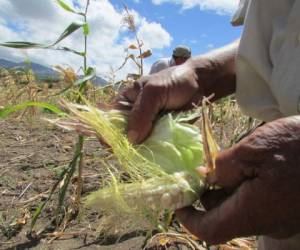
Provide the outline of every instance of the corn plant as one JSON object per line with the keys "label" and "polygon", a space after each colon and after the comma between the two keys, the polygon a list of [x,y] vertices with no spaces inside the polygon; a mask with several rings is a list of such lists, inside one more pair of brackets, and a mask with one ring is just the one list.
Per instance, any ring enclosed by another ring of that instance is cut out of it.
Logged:
{"label": "corn plant", "polygon": [[[83,76],[78,78],[77,80],[73,79],[75,81],[58,94],[60,94],[72,87],[78,87],[78,91],[77,102],[81,102],[81,96],[85,91],[86,85],[88,81],[95,77],[95,69],[87,66],[87,41],[89,33],[89,26],[87,20],[88,11],[90,0],[86,0],[85,8],[84,11],[78,11],[73,8],[62,0],[56,0],[57,4],[63,9],[68,12],[70,12],[82,18],[82,20],[70,24],[55,41],[49,44],[43,44],[34,42],[22,41],[13,41],[0,43],[1,46],[18,49],[43,49],[60,50],[76,54],[83,58]],[[75,196],[75,202],[73,210],[77,211],[82,189],[82,174],[83,152],[84,137],[80,135],[77,143],[73,158],[68,167],[63,171],[58,180],[52,188],[49,196],[36,210],[33,216],[31,226],[31,231],[37,219],[46,204],[60,183],[62,184],[59,190],[59,198],[56,213],[56,221],[58,226],[60,220],[60,216],[64,202],[65,197],[70,181],[77,169],[78,173],[77,182],[77,186]],[[82,29],[84,38],[84,46],[83,51],[77,51],[71,48],[60,46],[59,43],[79,29]],[[43,107],[59,113],[61,114],[61,111],[49,104],[29,101],[18,105],[1,110],[0,115],[2,117],[6,116],[10,113],[27,107],[34,106]]]}
{"label": "corn plant", "polygon": [[[135,43],[131,44],[130,44],[126,50],[127,54],[124,61],[120,67],[115,70],[115,72],[119,71],[120,70],[125,66],[129,59],[130,59],[134,62],[138,69],[138,73],[136,74],[129,74],[128,78],[132,78],[135,80],[142,76],[144,72],[143,62],[144,58],[150,57],[152,54],[151,50],[142,51],[144,50],[142,48],[144,44],[142,40],[138,37],[137,32],[137,28],[134,16],[128,9],[128,7],[124,4],[123,3],[125,14],[124,12],[123,19],[123,25],[129,29],[133,34],[135,39]],[[138,50],[138,56],[134,55],[134,53],[131,53],[131,50]]]}

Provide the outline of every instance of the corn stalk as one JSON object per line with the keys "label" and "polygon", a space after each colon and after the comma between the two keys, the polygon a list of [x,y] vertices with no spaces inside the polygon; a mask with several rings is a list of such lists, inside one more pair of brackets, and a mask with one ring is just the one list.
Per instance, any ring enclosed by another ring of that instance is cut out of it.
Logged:
{"label": "corn stalk", "polygon": [[[143,69],[143,62],[144,58],[146,58],[152,55],[151,50],[142,51],[143,43],[143,41],[139,39],[139,38],[137,34],[137,28],[135,20],[134,15],[130,13],[127,6],[123,3],[123,8],[124,6],[125,13],[123,17],[123,22],[126,27],[134,34],[135,42],[136,40],[136,45],[134,44],[129,45],[127,49],[127,54],[123,63],[120,67],[115,70],[115,72],[119,71],[120,70],[125,66],[129,59],[130,59],[135,63],[138,68],[139,72],[138,73],[137,78],[142,76],[144,72]],[[138,50],[138,56],[134,56],[136,55],[130,53],[129,50]]]}
{"label": "corn stalk", "polygon": [[[78,140],[78,145],[80,149],[81,152],[79,157],[78,168],[78,178],[75,203],[79,208],[79,204],[82,190],[83,181],[82,176],[83,156],[83,149],[84,137],[81,135],[79,135]],[[87,37],[89,32],[88,27],[87,25],[84,30],[84,55],[83,60],[84,74],[88,76],[87,57]],[[87,0],[86,5],[84,16],[84,22],[87,24],[87,16],[90,0]],[[85,90],[86,82],[88,81],[83,81],[85,82],[82,82],[79,89],[80,93],[80,94]],[[79,96],[77,101],[80,102],[81,98],[80,96]]]}
{"label": "corn stalk", "polygon": [[[13,41],[0,43],[0,46],[18,49],[49,49],[66,51],[81,56],[83,59],[83,76],[76,80],[72,85],[61,92],[62,93],[73,86],[78,86],[79,92],[77,102],[80,103],[82,99],[82,96],[85,92],[87,82],[95,76],[95,70],[92,68],[87,66],[87,39],[89,32],[89,27],[87,21],[87,17],[90,0],[86,0],[85,8],[85,12],[77,11],[62,0],[56,0],[57,4],[66,11],[78,15],[84,19],[80,22],[74,22],[69,25],[57,39],[57,40],[49,44],[44,44],[32,42],[17,41]],[[57,219],[56,217],[57,225],[60,223],[58,219],[63,209],[62,208],[70,181],[77,169],[78,171],[78,179],[75,197],[75,209],[78,212],[80,198],[82,190],[82,177],[83,155],[84,137],[80,134],[73,157],[67,169],[62,172],[59,179],[52,188],[49,196],[36,210],[33,216],[30,231],[32,230],[38,218],[46,204],[59,185],[61,183],[61,187],[59,191],[58,204],[56,211]],[[84,51],[77,51],[71,48],[59,46],[60,42],[82,27],[84,38]],[[0,116],[4,117],[6,114],[25,108],[33,106],[48,106],[44,103],[37,105],[33,102],[25,102],[23,105],[21,104],[14,107],[8,107],[0,112]]]}

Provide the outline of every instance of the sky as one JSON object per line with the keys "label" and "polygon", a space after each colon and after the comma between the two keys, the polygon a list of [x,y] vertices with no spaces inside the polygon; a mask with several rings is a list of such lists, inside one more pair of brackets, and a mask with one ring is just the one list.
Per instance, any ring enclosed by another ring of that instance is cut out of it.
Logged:
{"label": "sky", "polygon": [[[90,0],[88,19],[90,30],[88,38],[88,65],[96,68],[97,74],[105,78],[110,78],[115,70],[121,66],[127,53],[137,54],[136,50],[127,50],[128,46],[135,43],[135,35],[124,23],[124,3],[128,8],[129,12],[134,18],[138,38],[143,41],[143,50],[152,50],[152,56],[144,60],[144,72],[148,73],[152,63],[162,57],[170,57],[173,49],[176,45],[184,44],[190,47],[193,55],[198,55],[227,44],[239,38],[241,34],[241,28],[231,27],[230,20],[237,7],[239,0],[109,0]],[[80,16],[67,12],[60,7],[55,0],[0,0],[0,42],[11,41],[24,41],[48,44],[55,41],[58,37],[71,22],[82,20]],[[27,50],[19,50],[0,47],[0,58],[6,59],[18,62],[28,60],[51,67],[58,65],[79,69],[82,64],[82,57],[73,54],[59,51],[35,49]],[[59,44],[81,51],[83,48],[83,40],[82,31],[78,30]],[[137,67],[130,60],[122,70],[115,73],[115,79],[124,79],[128,73],[138,73]],[[86,2],[85,0],[62,0],[77,10],[83,10]]]}

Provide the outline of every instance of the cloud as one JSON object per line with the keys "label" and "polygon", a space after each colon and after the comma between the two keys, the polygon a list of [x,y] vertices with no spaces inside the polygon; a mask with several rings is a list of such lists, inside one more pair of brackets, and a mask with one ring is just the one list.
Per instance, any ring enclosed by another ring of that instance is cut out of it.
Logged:
{"label": "cloud", "polygon": [[199,6],[201,10],[207,10],[217,12],[215,13],[225,15],[230,15],[236,10],[239,0],[152,0],[152,3],[158,5],[165,3],[173,3],[179,5],[181,5],[183,10],[188,9]]}
{"label": "cloud", "polygon": [[[43,19],[48,18],[46,19],[51,19],[55,18],[55,7],[53,3],[49,1],[45,1],[27,0],[26,1],[22,0],[13,0],[15,1],[11,1],[11,5],[16,14],[21,15],[24,17],[28,17],[31,19]],[[23,3],[26,2],[25,4]]]}
{"label": "cloud", "polygon": [[168,46],[171,44],[172,38],[170,34],[165,30],[162,28],[161,24],[152,22],[152,23],[147,22],[144,18],[141,23],[141,27],[138,32],[138,35],[144,42],[145,47],[149,48],[153,47],[154,48],[161,49],[167,45]]}
{"label": "cloud", "polygon": [[[1,42],[6,41],[29,41],[48,44],[55,41],[58,37],[71,22],[81,20],[81,17],[65,11],[61,8],[52,0],[45,0],[41,1],[31,0],[0,0],[0,22]],[[126,49],[128,45],[128,41],[132,40],[133,34],[129,32],[122,25],[124,11],[117,9],[107,0],[92,0],[89,9],[88,20],[90,27],[90,33],[88,37],[88,64],[97,68],[98,75],[107,75],[111,70],[111,68],[116,69],[123,63]],[[168,32],[158,23],[152,22],[141,16],[138,12],[132,11],[137,25],[137,33],[147,46],[152,49],[161,49],[170,45],[172,38]],[[25,50],[31,61],[51,66],[59,64],[63,64],[78,68],[82,65],[82,58],[74,54],[50,50]],[[81,51],[83,50],[83,40],[82,31],[78,30],[69,37],[62,41],[60,45],[65,46]],[[24,51],[5,48],[0,48],[0,58],[4,58],[17,61],[24,60]],[[122,78],[128,73],[136,73],[137,71],[135,64],[128,64],[122,71],[118,73],[118,77]],[[78,0],[64,0],[74,6],[83,8],[82,3]],[[148,33],[152,31],[152,36]]]}

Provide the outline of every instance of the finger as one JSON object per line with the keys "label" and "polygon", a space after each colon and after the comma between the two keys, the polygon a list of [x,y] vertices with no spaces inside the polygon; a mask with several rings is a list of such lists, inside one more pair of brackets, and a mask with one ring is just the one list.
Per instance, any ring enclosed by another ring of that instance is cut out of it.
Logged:
{"label": "finger", "polygon": [[[193,234],[210,244],[218,244],[223,243],[237,237],[241,237],[259,234],[265,234],[270,231],[272,227],[278,227],[272,216],[267,215],[271,212],[264,209],[259,208],[264,206],[267,201],[271,201],[267,198],[269,193],[264,191],[263,184],[258,178],[254,181],[249,181],[245,183],[231,196],[227,199],[219,206],[206,213],[200,212],[192,207],[186,208],[176,211],[176,215],[180,222]],[[269,225],[268,229],[265,225]]]}
{"label": "finger", "polygon": [[246,179],[254,177],[253,167],[252,165],[248,166],[247,162],[242,161],[237,153],[238,144],[237,145],[229,149],[223,151],[219,153],[216,159],[216,166],[215,170],[207,175],[207,180],[210,184],[220,186],[224,188],[229,191],[239,186]]}
{"label": "finger", "polygon": [[132,108],[133,103],[136,101],[137,97],[142,90],[146,80],[146,77],[134,82],[132,85],[127,87],[123,90],[120,93],[115,99],[112,104],[115,107],[113,108],[122,109],[129,109],[128,107]]}
{"label": "finger", "polygon": [[257,171],[261,168],[263,164],[270,156],[274,150],[274,142],[278,142],[282,143],[278,138],[281,131],[288,133],[284,130],[280,130],[280,120],[265,125],[258,128],[250,135],[242,139],[241,141],[231,148],[222,152],[217,156],[215,172],[208,174],[208,182],[224,187],[228,190],[229,189],[235,188],[246,179],[250,179],[255,177]]}
{"label": "finger", "polygon": [[209,174],[210,170],[210,168],[205,166],[200,166],[196,168],[196,170],[199,175],[204,178]]}
{"label": "finger", "polygon": [[141,143],[150,133],[152,129],[153,123],[156,117],[160,110],[164,107],[166,95],[165,90],[163,87],[158,88],[155,86],[150,85],[146,85],[137,98],[128,119],[128,138],[130,142],[135,143]]}
{"label": "finger", "polygon": [[203,218],[206,214],[207,213],[201,210],[198,210],[192,206],[188,206],[177,210],[175,212],[176,217],[183,226],[192,234],[196,236],[200,239],[203,240],[203,237],[199,231],[200,230],[194,230],[198,228],[198,224],[201,223],[201,222]]}

